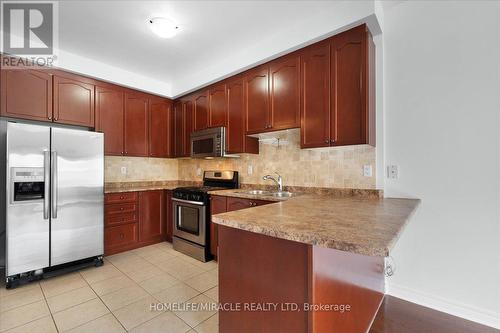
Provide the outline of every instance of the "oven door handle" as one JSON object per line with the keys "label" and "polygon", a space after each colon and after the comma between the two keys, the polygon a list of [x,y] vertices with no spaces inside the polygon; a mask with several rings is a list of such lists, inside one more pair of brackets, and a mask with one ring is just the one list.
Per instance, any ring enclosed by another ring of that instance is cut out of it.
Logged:
{"label": "oven door handle", "polygon": [[181,203],[191,204],[201,206],[203,206],[206,205],[202,202],[192,201],[175,198],[172,198],[172,201],[175,201]]}

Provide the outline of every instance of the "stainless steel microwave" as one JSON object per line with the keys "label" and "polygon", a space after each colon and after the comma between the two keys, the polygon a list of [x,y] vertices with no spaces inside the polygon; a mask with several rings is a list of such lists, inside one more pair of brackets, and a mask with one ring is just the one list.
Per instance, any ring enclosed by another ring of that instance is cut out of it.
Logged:
{"label": "stainless steel microwave", "polygon": [[210,128],[193,132],[191,135],[191,157],[195,158],[218,157],[239,157],[236,155],[226,154],[226,131],[225,127],[216,127],[214,128]]}

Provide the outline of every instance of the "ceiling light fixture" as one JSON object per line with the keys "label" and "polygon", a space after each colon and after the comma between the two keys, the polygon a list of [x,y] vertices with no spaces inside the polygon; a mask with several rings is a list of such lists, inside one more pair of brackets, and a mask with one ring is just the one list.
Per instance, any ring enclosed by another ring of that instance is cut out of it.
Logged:
{"label": "ceiling light fixture", "polygon": [[175,36],[180,29],[175,23],[168,19],[163,17],[156,17],[148,20],[148,23],[153,33],[162,38],[171,38]]}

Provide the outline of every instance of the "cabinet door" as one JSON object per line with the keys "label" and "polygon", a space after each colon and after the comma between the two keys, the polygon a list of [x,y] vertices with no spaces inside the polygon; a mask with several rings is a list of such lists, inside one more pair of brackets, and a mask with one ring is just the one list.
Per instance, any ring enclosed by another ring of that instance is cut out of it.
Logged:
{"label": "cabinet door", "polygon": [[210,122],[210,127],[226,126],[226,84],[221,84],[210,89],[209,98]]}
{"label": "cabinet door", "polygon": [[293,56],[273,62],[270,67],[270,90],[271,112],[271,124],[273,130],[279,130],[300,127],[300,56]]}
{"label": "cabinet door", "polygon": [[[210,205],[211,215],[213,215],[226,212],[227,198],[222,196],[211,196],[210,201],[211,199]],[[218,248],[217,225],[210,220],[210,251],[213,256],[217,257]]]}
{"label": "cabinet door", "polygon": [[227,151],[230,153],[240,153],[244,152],[244,140],[245,136],[244,131],[244,109],[243,86],[243,79],[238,79],[227,84],[227,120],[226,141]]}
{"label": "cabinet door", "polygon": [[148,99],[146,96],[127,93],[125,97],[125,122],[124,131],[125,155],[130,156],[141,156],[145,157],[148,156]]}
{"label": "cabinet door", "polygon": [[164,221],[165,216],[164,199],[164,190],[158,190],[156,191],[144,191],[139,193],[139,238],[140,242],[162,240],[166,233]]}
{"label": "cabinet door", "polygon": [[193,132],[194,124],[193,105],[192,101],[186,101],[183,103],[184,119],[184,147],[183,156],[190,156],[191,150],[191,141],[190,137],[192,132]]}
{"label": "cabinet door", "polygon": [[24,70],[18,69],[10,70],[1,68],[1,98],[0,113],[2,116],[44,121],[52,121],[52,76],[48,73],[31,70]]}
{"label": "cabinet door", "polygon": [[54,121],[60,123],[90,127],[95,127],[94,116],[94,85],[71,78],[54,75],[53,79],[54,99],[53,109]]}
{"label": "cabinet door", "polygon": [[227,212],[243,209],[252,207],[254,206],[252,200],[248,199],[238,198],[232,197],[228,197],[227,200]]}
{"label": "cabinet door", "polygon": [[331,114],[331,143],[334,145],[343,145],[362,144],[367,143],[367,113],[366,102],[367,94],[366,79],[367,75],[366,66],[366,55],[367,51],[365,26],[361,26],[342,33],[333,37],[331,56],[332,61],[331,74],[331,93],[332,99]]}
{"label": "cabinet door", "polygon": [[96,86],[96,130],[100,132],[104,133],[104,151],[106,155],[124,155],[124,93],[118,87],[115,89],[104,87]]}
{"label": "cabinet door", "polygon": [[261,67],[248,74],[245,78],[245,102],[246,124],[246,133],[256,133],[269,130],[271,120],[269,114],[269,92],[268,67]]}
{"label": "cabinet door", "polygon": [[172,191],[166,189],[165,194],[165,215],[166,213],[164,220],[165,221],[166,239],[167,241],[172,242],[173,230],[173,218],[172,213],[173,215],[172,198]]}
{"label": "cabinet door", "polygon": [[174,103],[173,110],[173,122],[174,154],[175,157],[180,157],[183,155],[184,147],[184,119],[183,106],[181,102],[178,101]]}
{"label": "cabinet door", "polygon": [[158,98],[151,98],[149,102],[149,156],[154,157],[162,157],[166,158],[170,155],[169,128],[169,117],[171,104],[169,100]]}
{"label": "cabinet door", "polygon": [[302,94],[301,109],[301,148],[325,147],[330,145],[330,44],[325,42],[305,49],[301,56],[301,90]]}
{"label": "cabinet door", "polygon": [[201,130],[207,128],[209,124],[208,91],[204,91],[203,92],[196,94],[193,99],[194,117],[194,130]]}

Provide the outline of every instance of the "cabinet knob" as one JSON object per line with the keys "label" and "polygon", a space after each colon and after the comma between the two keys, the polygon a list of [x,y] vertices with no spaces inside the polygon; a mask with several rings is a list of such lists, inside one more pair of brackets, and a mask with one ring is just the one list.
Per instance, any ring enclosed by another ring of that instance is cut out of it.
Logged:
{"label": "cabinet knob", "polygon": [[330,139],[330,143],[333,143],[331,144],[335,143],[335,141],[333,138],[331,141]]}
{"label": "cabinet knob", "polygon": [[323,142],[328,144],[330,141],[329,139],[324,139],[326,140]]}
{"label": "cabinet knob", "polygon": [[52,117],[50,116],[48,116],[48,120],[52,120]]}
{"label": "cabinet knob", "polygon": [[120,235],[120,239],[123,239],[124,238],[124,234],[122,232]]}
{"label": "cabinet knob", "polygon": [[123,196],[119,196],[121,197],[119,198],[123,200],[125,198]]}
{"label": "cabinet knob", "polygon": [[122,207],[120,207],[120,210],[124,210],[124,208]]}

